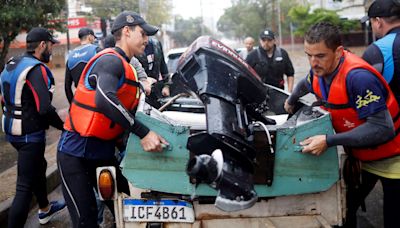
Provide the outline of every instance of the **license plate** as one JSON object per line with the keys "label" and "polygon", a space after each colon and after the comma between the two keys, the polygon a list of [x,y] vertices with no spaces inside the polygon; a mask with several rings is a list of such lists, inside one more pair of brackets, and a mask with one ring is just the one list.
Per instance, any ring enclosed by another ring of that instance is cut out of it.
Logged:
{"label": "license plate", "polygon": [[188,202],[180,200],[153,200],[131,199],[123,199],[124,221],[127,222],[179,222],[194,223],[194,213],[192,204]]}

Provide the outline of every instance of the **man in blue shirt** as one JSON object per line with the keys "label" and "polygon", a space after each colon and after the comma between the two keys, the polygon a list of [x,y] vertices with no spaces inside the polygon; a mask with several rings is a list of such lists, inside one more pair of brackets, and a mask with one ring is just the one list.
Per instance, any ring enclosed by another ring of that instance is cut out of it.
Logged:
{"label": "man in blue shirt", "polygon": [[100,51],[100,47],[93,44],[96,38],[93,30],[85,27],[79,30],[78,35],[81,45],[77,47],[69,53],[66,64],[65,81],[65,93],[68,101],[71,104],[73,97],[72,87],[72,83],[74,83],[75,88],[77,87],[81,74],[88,61],[98,52]]}
{"label": "man in blue shirt", "polygon": [[400,1],[390,0],[376,0],[369,8],[368,15],[362,18],[361,22],[365,22],[369,19],[373,33],[379,39],[369,46],[361,57],[369,63],[381,73],[389,84],[396,97],[397,100],[400,101]]}

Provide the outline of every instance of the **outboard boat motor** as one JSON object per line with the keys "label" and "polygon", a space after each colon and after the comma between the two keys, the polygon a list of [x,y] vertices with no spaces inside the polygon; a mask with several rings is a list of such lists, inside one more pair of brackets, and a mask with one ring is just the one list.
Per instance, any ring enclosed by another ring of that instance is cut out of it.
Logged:
{"label": "outboard boat motor", "polygon": [[232,50],[220,42],[207,36],[203,36],[197,39],[180,58],[178,65],[178,78],[185,87],[196,94],[204,104],[207,124],[206,132],[199,132],[191,136],[188,141],[187,147],[194,155],[187,164],[187,173],[196,184],[205,183],[219,191],[215,202],[215,206],[225,211],[235,211],[245,209],[254,205],[258,198],[254,189],[253,178],[256,153],[253,143],[254,136],[252,120],[260,121],[266,124],[274,124],[274,121],[269,119],[262,115],[268,108],[268,88],[264,86],[259,77],[251,67]]}

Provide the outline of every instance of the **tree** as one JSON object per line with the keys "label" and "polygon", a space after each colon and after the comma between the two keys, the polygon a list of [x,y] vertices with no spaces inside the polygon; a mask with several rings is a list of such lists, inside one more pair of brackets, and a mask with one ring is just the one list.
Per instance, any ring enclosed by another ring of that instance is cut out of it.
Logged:
{"label": "tree", "polygon": [[[257,37],[262,29],[269,28],[278,33],[278,4],[277,0],[233,0],[231,7],[226,9],[224,13],[217,22],[218,30],[224,33],[225,35],[239,39],[243,39],[247,36]],[[292,6],[298,4],[290,0],[280,0],[282,34],[289,34],[290,30],[289,27],[290,21],[284,17]]]}
{"label": "tree", "polygon": [[160,27],[161,25],[166,23],[170,20],[171,16],[171,0],[147,0],[149,1],[141,0],[89,0],[85,2],[87,5],[92,7],[93,11],[92,15],[105,19],[110,19],[118,14],[123,11],[132,11],[140,13],[146,20],[149,23]]}
{"label": "tree", "polygon": [[172,32],[168,32],[171,37],[175,42],[178,47],[184,47],[190,45],[193,41],[199,37],[199,33],[201,35],[212,35],[211,30],[206,27],[202,27],[202,19],[199,17],[195,18],[191,18],[186,20],[179,16],[178,15],[175,19],[175,30]]}
{"label": "tree", "polygon": [[289,12],[289,16],[293,22],[294,21],[297,28],[295,32],[296,35],[303,36],[310,26],[318,22],[324,21],[329,22],[333,24],[338,26],[344,33],[348,32],[351,30],[356,29],[360,27],[360,23],[356,20],[342,20],[339,16],[335,11],[323,9],[317,9],[310,13],[310,6],[298,6],[292,8]]}
{"label": "tree", "polygon": [[170,0],[140,0],[138,1],[142,1],[140,13],[144,15],[145,15],[146,22],[147,21],[151,24],[153,24],[161,27],[162,24],[165,24],[171,20],[172,16],[172,4]]}
{"label": "tree", "polygon": [[224,14],[220,18],[217,23],[218,30],[222,32],[228,36],[237,38],[242,39],[247,36],[257,37],[259,32],[264,28],[266,24],[266,20],[263,18],[265,14],[261,13],[265,10],[264,9],[263,5],[256,2],[246,1],[238,1],[231,7],[225,10]]}
{"label": "tree", "polygon": [[93,8],[93,15],[95,15],[99,17],[104,17],[109,18],[116,15],[125,10],[139,12],[139,1],[137,0],[89,0],[84,3]]}
{"label": "tree", "polygon": [[0,41],[1,45],[0,54],[0,70],[2,71],[4,67],[6,57],[11,43],[22,29],[28,31],[34,27],[41,26],[54,29],[60,31],[64,31],[66,26],[65,21],[60,19],[61,12],[65,5],[65,0],[48,0],[44,1],[34,0],[1,0],[0,19]]}

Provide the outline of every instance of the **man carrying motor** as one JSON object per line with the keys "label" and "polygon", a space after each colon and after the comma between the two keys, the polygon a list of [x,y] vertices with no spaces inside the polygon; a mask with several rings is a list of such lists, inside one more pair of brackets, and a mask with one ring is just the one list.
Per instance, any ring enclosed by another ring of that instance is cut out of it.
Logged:
{"label": "man carrying motor", "polygon": [[[345,227],[356,227],[356,212],[364,199],[375,184],[377,179],[381,180],[384,193],[384,221],[385,227],[399,227],[398,208],[400,204],[400,162],[399,158],[400,150],[400,135],[395,133],[400,130],[399,107],[392,91],[381,74],[365,61],[344,49],[341,42],[340,33],[336,27],[329,23],[320,22],[312,26],[306,34],[304,48],[311,66],[310,74],[298,83],[293,92],[285,103],[285,109],[291,114],[294,110],[294,105],[300,97],[310,92],[316,95],[318,104],[324,109],[330,112],[333,126],[337,134],[332,135],[318,135],[310,137],[300,143],[303,147],[302,152],[318,156],[331,146],[343,145],[348,155],[343,175],[348,185],[347,198],[348,209],[346,219]],[[378,169],[373,172],[362,168],[361,174],[361,184],[356,181],[360,180],[359,173],[345,172],[357,169],[361,160],[361,168],[366,164],[383,162],[388,159],[394,159],[391,179],[383,175],[384,170],[378,170],[379,166],[374,166]]]}

